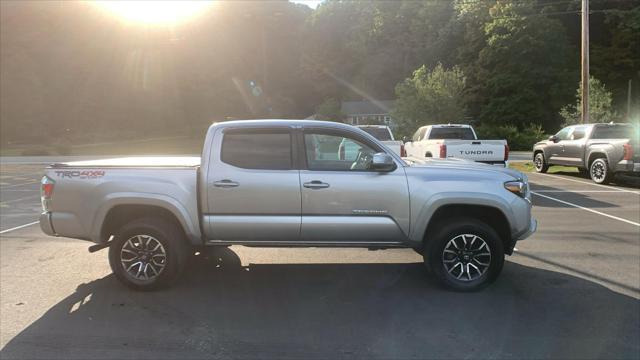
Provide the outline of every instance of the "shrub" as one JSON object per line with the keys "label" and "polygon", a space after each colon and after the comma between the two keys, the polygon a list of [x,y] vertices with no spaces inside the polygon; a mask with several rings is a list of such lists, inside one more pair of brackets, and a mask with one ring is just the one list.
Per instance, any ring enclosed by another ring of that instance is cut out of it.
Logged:
{"label": "shrub", "polygon": [[535,143],[545,138],[545,134],[540,125],[534,124],[527,124],[520,129],[516,126],[510,125],[493,126],[495,125],[483,125],[475,128],[477,134],[480,139],[506,139],[511,150],[531,150]]}

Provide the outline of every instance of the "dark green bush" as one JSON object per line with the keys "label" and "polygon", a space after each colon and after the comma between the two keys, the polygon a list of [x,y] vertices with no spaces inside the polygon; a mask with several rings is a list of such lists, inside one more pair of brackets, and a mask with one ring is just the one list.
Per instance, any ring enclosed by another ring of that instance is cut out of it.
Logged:
{"label": "dark green bush", "polygon": [[475,128],[477,134],[480,139],[506,139],[511,150],[531,150],[535,143],[547,137],[546,136],[540,125],[533,124],[529,124],[521,128],[511,125],[503,125],[499,126],[491,125],[483,125]]}

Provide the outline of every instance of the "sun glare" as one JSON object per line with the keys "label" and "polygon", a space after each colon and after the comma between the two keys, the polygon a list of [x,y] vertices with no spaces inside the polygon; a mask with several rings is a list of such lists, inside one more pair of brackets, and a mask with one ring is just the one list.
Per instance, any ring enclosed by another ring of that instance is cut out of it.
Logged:
{"label": "sun glare", "polygon": [[95,1],[94,4],[128,22],[146,24],[173,24],[185,21],[203,12],[212,5],[212,1],[173,1],[151,0],[141,0],[127,1],[124,0],[120,1]]}

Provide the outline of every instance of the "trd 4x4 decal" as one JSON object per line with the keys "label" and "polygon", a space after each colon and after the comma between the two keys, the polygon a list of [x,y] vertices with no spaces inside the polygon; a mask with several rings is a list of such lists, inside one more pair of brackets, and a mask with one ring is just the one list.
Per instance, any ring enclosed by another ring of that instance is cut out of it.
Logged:
{"label": "trd 4x4 decal", "polygon": [[106,172],[101,170],[56,170],[55,173],[58,177],[65,178],[93,179],[103,177]]}

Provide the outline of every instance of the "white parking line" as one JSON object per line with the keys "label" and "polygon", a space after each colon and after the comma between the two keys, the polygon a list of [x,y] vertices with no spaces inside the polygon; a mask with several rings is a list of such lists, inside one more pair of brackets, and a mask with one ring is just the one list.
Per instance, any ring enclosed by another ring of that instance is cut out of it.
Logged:
{"label": "white parking line", "polygon": [[0,234],[8,233],[9,232],[23,228],[39,223],[39,221],[35,221],[33,222],[15,227],[8,229],[0,231]]}
{"label": "white parking line", "polygon": [[21,201],[36,198],[41,196],[39,195],[33,195],[29,196],[21,198],[9,200],[0,202],[0,205],[4,205],[7,204]]}
{"label": "white parking line", "polygon": [[37,192],[41,190],[39,189],[11,189],[7,190],[0,190],[2,192]]}
{"label": "white parking line", "polygon": [[636,194],[640,194],[640,192],[616,187],[614,186],[597,184],[592,182],[582,181],[568,178],[560,176],[548,174],[538,173],[532,173],[532,174],[550,177],[573,182],[580,183],[592,186],[597,186],[605,188],[610,190],[613,189],[623,192],[627,192]]}
{"label": "white parking line", "polygon": [[[535,189],[531,190],[540,193],[611,193],[624,194],[625,192],[617,190],[538,190]],[[636,194],[640,194],[640,192],[635,192]]]}
{"label": "white parking line", "polygon": [[640,227],[640,223],[635,222],[615,216],[598,211],[591,209],[572,203],[545,195],[538,193],[539,192],[532,191],[531,193],[538,196],[554,201],[571,206],[577,208],[597,214],[603,216],[620,221]]}
{"label": "white parking line", "polygon": [[4,185],[0,186],[0,190],[16,187],[28,185],[39,183],[39,181],[32,181],[34,182],[20,183],[22,184]]}

